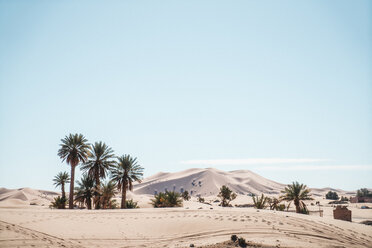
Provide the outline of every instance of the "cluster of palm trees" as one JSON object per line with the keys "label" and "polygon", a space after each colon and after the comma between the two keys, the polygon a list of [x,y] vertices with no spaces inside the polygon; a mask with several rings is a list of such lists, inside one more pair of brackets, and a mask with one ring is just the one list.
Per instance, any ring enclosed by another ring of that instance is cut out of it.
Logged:
{"label": "cluster of palm trees", "polygon": [[[95,209],[106,208],[112,208],[114,203],[112,199],[117,192],[116,189],[122,193],[121,208],[126,208],[126,190],[133,190],[133,182],[141,182],[143,175],[143,168],[137,163],[137,159],[129,155],[125,155],[118,157],[114,156],[114,151],[103,142],[96,142],[93,144],[89,144],[86,138],[81,134],[70,134],[61,140],[60,148],[58,152],[58,156],[71,167],[71,171],[70,175],[66,172],[59,172],[53,181],[56,186],[61,186],[62,192],[62,199],[66,199],[65,188],[66,183],[70,183],[69,205],[69,209],[74,208],[74,202],[84,205],[91,210],[93,205]],[[74,188],[75,176],[75,169],[80,163],[81,169],[84,173],[80,182],[78,182],[78,187]],[[107,183],[101,181],[110,175],[110,179]]]}
{"label": "cluster of palm trees", "polygon": [[268,203],[270,210],[279,210],[283,211],[285,209],[285,205],[279,202],[285,201],[289,202],[287,209],[289,209],[291,203],[293,202],[296,208],[296,213],[308,213],[308,210],[304,201],[307,200],[313,200],[310,194],[310,189],[308,189],[306,185],[297,182],[293,182],[292,184],[286,186],[282,192],[284,194],[277,198],[274,197],[272,198],[265,197],[262,193],[261,197],[255,196],[251,197],[253,198],[254,206],[258,209],[262,209],[266,208]]}

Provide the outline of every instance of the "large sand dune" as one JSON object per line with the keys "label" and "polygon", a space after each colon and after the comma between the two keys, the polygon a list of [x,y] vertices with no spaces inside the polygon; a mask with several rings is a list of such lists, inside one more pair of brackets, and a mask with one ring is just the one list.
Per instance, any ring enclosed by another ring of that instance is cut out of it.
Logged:
{"label": "large sand dune", "polygon": [[49,206],[50,202],[52,201],[54,197],[55,197],[61,194],[51,191],[41,190],[37,190],[29,188],[12,189],[0,188],[0,207],[22,207],[35,205],[44,206]]}
{"label": "large sand dune", "polygon": [[[226,185],[231,189],[238,194],[259,194],[263,193],[267,195],[277,195],[282,191],[286,184],[279,183],[265,178],[248,170],[237,170],[227,172],[212,168],[201,169],[199,168],[194,168],[183,171],[174,173],[167,173],[161,172],[147,178],[142,183],[134,185],[134,192],[137,194],[154,194],[155,192],[174,191],[188,190],[194,197],[195,195],[208,196],[217,195],[222,185]],[[352,195],[356,193],[339,189],[326,188],[320,189],[314,189],[311,190],[315,196],[323,196],[330,190],[335,191],[342,195]]]}

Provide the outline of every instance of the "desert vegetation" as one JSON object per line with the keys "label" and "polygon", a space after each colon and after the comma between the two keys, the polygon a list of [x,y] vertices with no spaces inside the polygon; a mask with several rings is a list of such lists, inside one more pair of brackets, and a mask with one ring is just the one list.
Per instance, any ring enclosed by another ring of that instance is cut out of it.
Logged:
{"label": "desert vegetation", "polygon": [[261,197],[256,196],[252,196],[252,197],[254,204],[255,208],[260,209],[265,209],[267,206],[266,205],[268,201],[268,198],[263,195],[265,194],[262,194]]}
{"label": "desert vegetation", "polygon": [[183,199],[183,200],[188,201],[191,199],[191,196],[190,196],[188,191],[186,189],[181,195]]}
{"label": "desert vegetation", "polygon": [[220,206],[225,207],[229,207],[230,205],[231,207],[230,202],[235,199],[237,195],[229,188],[227,186],[223,185],[220,189],[218,196],[221,200]]}
{"label": "desert vegetation", "polygon": [[289,203],[287,209],[289,208],[291,202],[294,202],[294,204],[296,208],[296,213],[308,213],[308,210],[305,203],[304,204],[304,200],[313,200],[313,198],[311,198],[310,191],[307,187],[306,185],[298,183],[299,182],[294,182],[290,185],[287,185],[283,191],[281,192],[285,195],[280,196],[280,200],[288,201]]}
{"label": "desert vegetation", "polygon": [[337,193],[338,192],[329,191],[326,195],[326,199],[337,200],[339,199],[339,197]]}
{"label": "desert vegetation", "polygon": [[[138,164],[137,159],[129,155],[115,156],[113,149],[100,141],[93,144],[89,144],[87,139],[81,134],[70,134],[61,140],[60,148],[58,151],[58,156],[71,167],[71,173],[63,172],[58,173],[53,180],[55,187],[61,187],[62,197],[56,197],[50,206],[53,208],[65,208],[67,201],[69,205],[69,209],[73,208],[75,203],[82,207],[100,209],[111,209],[117,207],[117,202],[113,198],[117,192],[121,192],[122,196],[121,204],[121,208],[138,208],[137,203],[131,200],[127,201],[126,196],[127,190],[133,190],[133,182],[141,182],[143,175],[143,168]],[[75,179],[75,169],[79,164],[82,171],[83,175],[76,188],[74,185]],[[69,199],[66,200],[65,185],[70,182],[70,188]],[[109,181],[101,181],[109,178]]]}
{"label": "desert vegetation", "polygon": [[358,190],[357,191],[357,196],[360,197],[372,197],[372,191],[370,191],[366,188],[362,188]]}
{"label": "desert vegetation", "polygon": [[151,200],[151,204],[156,208],[171,207],[178,207],[182,206],[182,198],[180,194],[180,193],[172,191],[166,191],[165,193],[161,192],[154,196],[154,199]]}

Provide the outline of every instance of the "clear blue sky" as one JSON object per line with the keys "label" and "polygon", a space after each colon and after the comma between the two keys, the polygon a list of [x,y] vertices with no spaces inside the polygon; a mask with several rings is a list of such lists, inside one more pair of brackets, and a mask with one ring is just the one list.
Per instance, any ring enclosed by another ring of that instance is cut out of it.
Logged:
{"label": "clear blue sky", "polygon": [[130,154],[137,157],[147,176],[160,171],[177,171],[193,167],[213,167],[224,170],[248,169],[270,179],[283,183],[299,180],[311,187],[333,187],[351,190],[372,185],[372,1],[366,1],[96,1],[1,1],[0,3],[0,186],[9,188],[26,187],[53,189],[52,179],[57,172],[71,169],[56,156],[61,138],[70,133],[82,133],[92,142],[102,140],[114,149],[117,155]]}

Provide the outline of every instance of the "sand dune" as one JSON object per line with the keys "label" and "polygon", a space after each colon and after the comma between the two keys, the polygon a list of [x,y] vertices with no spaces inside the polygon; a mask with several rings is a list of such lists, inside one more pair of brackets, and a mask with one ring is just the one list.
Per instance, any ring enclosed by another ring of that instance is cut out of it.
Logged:
{"label": "sand dune", "polygon": [[49,206],[50,202],[52,201],[54,197],[55,197],[61,194],[52,191],[38,190],[28,188],[12,189],[0,188],[0,207],[23,207],[33,205],[45,206]]}
{"label": "sand dune", "polygon": [[[246,195],[251,193],[255,194],[278,195],[285,186],[285,184],[279,183],[265,178],[248,170],[239,170],[227,172],[212,168],[201,169],[197,168],[194,168],[183,171],[174,173],[169,173],[161,172],[147,178],[142,183],[134,185],[134,192],[137,194],[154,194],[154,192],[163,192],[166,190],[171,191],[173,190],[178,191],[187,190],[195,196],[197,195],[208,196],[217,195],[221,186],[226,185],[236,193]],[[352,195],[356,193],[339,189],[326,188],[320,189],[313,188],[312,191],[315,196],[324,196],[330,189],[344,195]]]}

